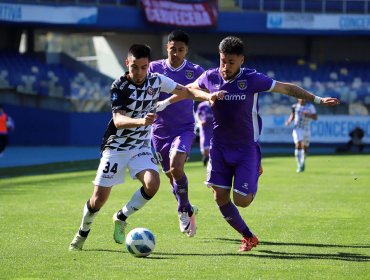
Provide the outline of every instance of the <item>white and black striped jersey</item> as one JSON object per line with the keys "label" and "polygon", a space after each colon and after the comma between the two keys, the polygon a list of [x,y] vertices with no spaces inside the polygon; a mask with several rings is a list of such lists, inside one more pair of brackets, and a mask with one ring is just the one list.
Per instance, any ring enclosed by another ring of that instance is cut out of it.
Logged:
{"label": "white and black striped jersey", "polygon": [[309,130],[311,118],[304,116],[304,113],[315,114],[316,114],[316,110],[313,104],[311,103],[306,103],[302,105],[298,103],[297,103],[293,105],[292,106],[292,112],[294,115],[294,128],[298,128],[306,130]]}
{"label": "white and black striped jersey", "polygon": [[[156,105],[160,92],[164,92],[171,93],[176,87],[177,83],[165,76],[157,73],[148,73],[147,77],[143,85],[139,86],[134,84],[129,80],[127,78],[127,72],[126,75],[119,78],[113,82],[110,92],[111,96],[111,100],[112,114],[121,110],[125,111],[125,116],[132,118],[143,118],[147,114],[151,112],[155,112]],[[147,126],[141,126],[133,128],[117,129],[115,126],[112,118],[109,123],[104,135],[101,150],[103,151],[107,149],[118,151],[125,151],[135,149],[139,149],[143,147],[150,147],[151,125]]]}

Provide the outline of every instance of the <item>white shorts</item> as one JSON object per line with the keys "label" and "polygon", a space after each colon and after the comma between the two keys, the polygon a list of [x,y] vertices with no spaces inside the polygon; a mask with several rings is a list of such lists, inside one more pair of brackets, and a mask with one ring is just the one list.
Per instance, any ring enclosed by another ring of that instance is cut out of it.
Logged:
{"label": "white shorts", "polygon": [[126,151],[117,151],[105,150],[102,155],[95,179],[93,182],[94,185],[105,187],[110,187],[124,182],[126,172],[126,168],[128,168],[130,175],[132,179],[137,179],[136,176],[141,171],[150,169],[158,172],[158,164],[150,148],[143,149],[139,149]]}
{"label": "white shorts", "polygon": [[308,147],[310,143],[310,135],[309,131],[306,131],[300,128],[295,128],[292,133],[293,139],[295,144],[296,144],[301,141],[303,141],[304,145]]}

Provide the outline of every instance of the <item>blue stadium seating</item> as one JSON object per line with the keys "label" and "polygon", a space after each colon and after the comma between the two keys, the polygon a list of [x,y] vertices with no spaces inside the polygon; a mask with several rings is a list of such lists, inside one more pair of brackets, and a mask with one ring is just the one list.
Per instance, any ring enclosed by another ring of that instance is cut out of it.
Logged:
{"label": "blue stadium seating", "polygon": [[369,13],[370,9],[370,4],[368,0],[300,0],[240,0],[234,2],[244,10],[259,11],[268,11],[291,12],[305,12],[328,13],[357,13],[364,14]]}
{"label": "blue stadium seating", "polygon": [[[262,57],[251,57],[247,60],[246,67],[257,69],[257,71],[264,73],[273,78],[281,81],[292,82],[321,96],[328,97],[328,96],[340,98],[342,103],[346,104],[359,102],[370,105],[370,65],[365,62],[336,62],[314,63],[303,60],[296,57],[270,57],[264,56]],[[276,103],[284,105],[291,104],[295,100],[285,96],[275,95],[272,97],[262,94],[260,97],[261,106]],[[217,57],[204,55],[204,57],[212,61],[214,66],[217,67],[219,62]]]}
{"label": "blue stadium seating", "polygon": [[89,111],[95,108],[87,108],[85,104],[80,104],[82,100],[90,100],[106,102],[108,97],[109,88],[112,82],[104,76],[100,77],[98,75],[88,77],[82,72],[68,68],[60,64],[45,64],[41,60],[34,56],[9,51],[0,53],[0,88],[10,89],[11,88],[16,90],[21,93],[70,99],[72,102],[75,101],[76,105],[81,106],[75,110]]}
{"label": "blue stadium seating", "polygon": [[77,5],[109,5],[113,6],[122,5],[138,5],[139,1],[137,0],[36,0],[38,1],[32,0],[14,0],[11,2],[15,3],[19,3],[40,4],[50,4]]}

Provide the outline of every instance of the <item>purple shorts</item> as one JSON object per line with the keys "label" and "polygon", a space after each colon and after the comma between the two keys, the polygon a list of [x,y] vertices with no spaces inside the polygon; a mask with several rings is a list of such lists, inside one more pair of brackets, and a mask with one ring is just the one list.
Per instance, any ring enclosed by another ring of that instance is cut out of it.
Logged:
{"label": "purple shorts", "polygon": [[212,137],[212,131],[203,130],[201,127],[199,135],[200,137],[200,149],[202,152],[206,149],[209,149],[210,145],[210,140]]}
{"label": "purple shorts", "polygon": [[219,145],[212,143],[210,150],[210,158],[207,170],[207,179],[206,184],[209,186],[214,186],[231,190],[233,182],[234,191],[245,196],[251,193],[255,195],[257,191],[260,165],[261,165],[261,153],[259,144],[255,143],[247,146],[239,147],[230,147],[222,145]]}
{"label": "purple shorts", "polygon": [[193,131],[185,131],[178,135],[173,137],[169,137],[165,139],[158,138],[153,135],[152,140],[153,146],[161,163],[162,169],[164,173],[170,172],[170,160],[171,156],[176,152],[183,152],[189,155],[191,150],[192,145],[195,135]]}

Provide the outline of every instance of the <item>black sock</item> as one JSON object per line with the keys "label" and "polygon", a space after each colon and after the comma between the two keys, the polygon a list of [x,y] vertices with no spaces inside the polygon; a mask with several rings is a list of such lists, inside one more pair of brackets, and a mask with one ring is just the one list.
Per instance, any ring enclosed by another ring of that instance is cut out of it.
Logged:
{"label": "black sock", "polygon": [[95,213],[99,211],[101,209],[94,209],[92,208],[90,202],[90,198],[87,202],[87,209],[88,209],[90,213]]}
{"label": "black sock", "polygon": [[117,217],[119,220],[126,221],[127,217],[128,216],[125,216],[122,211],[123,210],[119,210],[117,213]]}
{"label": "black sock", "polygon": [[88,235],[90,231],[91,230],[86,231],[82,231],[80,228],[78,234],[81,236],[86,238]]}

